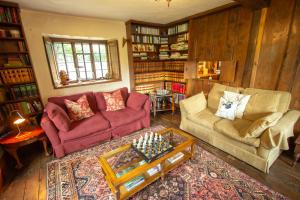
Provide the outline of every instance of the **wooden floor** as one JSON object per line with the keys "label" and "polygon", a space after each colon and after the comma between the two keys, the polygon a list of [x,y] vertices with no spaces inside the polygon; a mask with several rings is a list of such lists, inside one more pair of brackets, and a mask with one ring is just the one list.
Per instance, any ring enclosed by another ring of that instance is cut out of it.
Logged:
{"label": "wooden floor", "polygon": [[[52,160],[52,156],[45,158],[41,144],[37,143],[23,149],[20,156],[25,166],[22,170],[14,170],[11,163],[9,167],[11,168],[6,185],[0,196],[0,199],[6,200],[23,199],[30,200],[41,199],[46,199],[46,163]],[[300,199],[300,163],[294,168],[291,167],[292,159],[292,151],[284,152],[275,162],[271,168],[269,174],[265,174],[243,162],[238,160],[224,152],[205,143],[199,140],[199,144],[205,149],[257,180],[263,184],[268,186],[274,190],[279,192],[285,195],[291,199]],[[167,113],[163,114],[159,114],[155,119],[152,119],[152,125],[156,125],[161,124],[165,126],[178,127],[180,122],[180,116],[178,113],[174,115]]]}

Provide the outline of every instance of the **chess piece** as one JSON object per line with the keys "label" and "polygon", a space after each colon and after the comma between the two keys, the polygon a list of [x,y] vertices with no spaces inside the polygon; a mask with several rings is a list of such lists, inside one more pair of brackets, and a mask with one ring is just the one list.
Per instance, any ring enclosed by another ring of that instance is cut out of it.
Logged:
{"label": "chess piece", "polygon": [[133,139],[133,145],[136,146],[136,139]]}

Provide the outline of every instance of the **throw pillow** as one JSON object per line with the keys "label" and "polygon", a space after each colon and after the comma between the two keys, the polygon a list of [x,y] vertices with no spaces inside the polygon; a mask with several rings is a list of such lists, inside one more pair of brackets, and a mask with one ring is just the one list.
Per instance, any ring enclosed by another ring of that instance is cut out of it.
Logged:
{"label": "throw pillow", "polygon": [[128,98],[127,103],[127,107],[131,108],[137,111],[141,110],[143,105],[145,104],[145,102],[149,97],[146,95],[134,92],[131,92]]}
{"label": "throw pillow", "polygon": [[238,103],[237,101],[233,101],[226,99],[223,97],[221,97],[220,100],[218,109],[215,115],[220,117],[232,120],[236,119],[235,118],[235,114],[237,107]]}
{"label": "throw pillow", "polygon": [[125,107],[124,101],[120,90],[118,90],[112,93],[103,93],[104,98],[106,103],[106,111],[114,111],[122,109],[126,108]]}
{"label": "throw pillow", "polygon": [[236,111],[236,117],[241,119],[242,118],[247,105],[249,100],[251,96],[249,95],[245,95],[233,92],[228,91],[224,91],[224,95],[223,97],[228,100],[235,101],[239,102],[238,103]]}
{"label": "throw pillow", "polygon": [[78,121],[83,119],[88,118],[94,115],[94,114],[89,105],[86,95],[82,95],[77,101],[78,102],[74,102],[67,99],[64,100],[64,102],[67,108],[69,116],[72,119],[70,120]]}
{"label": "throw pillow", "polygon": [[207,108],[207,101],[203,92],[202,92],[198,94],[188,98],[182,101],[181,101],[183,106],[189,114],[194,114],[198,113],[206,108]]}
{"label": "throw pillow", "polygon": [[242,134],[245,138],[255,138],[260,137],[261,134],[268,128],[275,125],[282,116],[283,114],[279,112],[274,112],[276,113],[272,113],[253,122]]}
{"label": "throw pillow", "polygon": [[69,117],[65,111],[59,106],[53,103],[49,102],[48,102],[45,108],[46,111],[49,118],[54,124],[58,130],[67,132],[68,131],[70,130],[71,125],[71,121]]}

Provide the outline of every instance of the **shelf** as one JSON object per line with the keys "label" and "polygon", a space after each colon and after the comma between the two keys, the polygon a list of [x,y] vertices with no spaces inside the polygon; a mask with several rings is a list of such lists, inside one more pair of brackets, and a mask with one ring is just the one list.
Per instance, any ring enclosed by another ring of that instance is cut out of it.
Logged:
{"label": "shelf", "polygon": [[28,54],[28,51],[13,51],[11,52],[0,52],[0,54]]}
{"label": "shelf", "polygon": [[154,43],[150,43],[136,42],[132,42],[132,44],[136,44],[139,45],[137,44],[144,45],[162,45],[160,44]]}
{"label": "shelf", "polygon": [[7,37],[0,37],[0,40],[10,40],[14,41],[25,40],[24,38],[20,37],[21,38]]}
{"label": "shelf", "polygon": [[168,50],[158,51],[161,52],[185,52],[189,50],[187,49],[185,50]]}
{"label": "shelf", "polygon": [[8,67],[0,66],[0,70],[4,70],[13,69],[19,69],[28,68],[32,68],[32,66],[27,66],[13,67]]}
{"label": "shelf", "polygon": [[162,81],[151,81],[145,82],[135,83],[136,86],[139,85],[151,84],[160,83],[164,82],[164,80],[160,80]]}
{"label": "shelf", "polygon": [[132,35],[143,36],[147,36],[160,37],[166,37],[168,36],[156,35],[150,34],[136,33],[132,33]]}
{"label": "shelf", "polygon": [[184,71],[169,70],[159,70],[155,71],[143,72],[136,72],[133,74],[147,74],[151,73],[166,72],[173,72],[180,73],[184,73]]}
{"label": "shelf", "polygon": [[159,52],[153,51],[133,51],[133,53],[157,53]]}
{"label": "shelf", "polygon": [[31,81],[29,82],[15,83],[4,83],[4,85],[13,86],[21,85],[30,84],[37,83],[35,81]]}
{"label": "shelf", "polygon": [[21,25],[21,23],[17,23],[7,22],[0,22],[0,26],[9,26],[20,27]]}
{"label": "shelf", "polygon": [[168,37],[179,36],[177,35],[182,35],[189,32],[190,31],[183,31],[181,32],[169,35],[168,36]]}
{"label": "shelf", "polygon": [[15,100],[8,100],[4,102],[0,103],[0,105],[8,104],[22,102],[27,102],[37,100],[41,98],[37,96],[38,97],[29,97],[21,99]]}

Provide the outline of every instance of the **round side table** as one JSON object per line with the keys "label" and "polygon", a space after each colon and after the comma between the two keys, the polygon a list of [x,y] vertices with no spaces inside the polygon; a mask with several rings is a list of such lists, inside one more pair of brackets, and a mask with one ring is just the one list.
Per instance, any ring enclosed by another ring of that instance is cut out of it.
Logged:
{"label": "round side table", "polygon": [[18,137],[16,135],[10,136],[6,138],[0,140],[0,144],[3,145],[4,150],[8,152],[15,160],[17,164],[16,163],[16,168],[19,169],[23,167],[23,165],[21,162],[17,153],[17,151],[20,147],[28,145],[37,141],[41,141],[43,145],[46,157],[50,155],[47,148],[47,143],[48,139],[44,132],[42,128],[38,127],[35,128],[21,133],[20,133]]}

